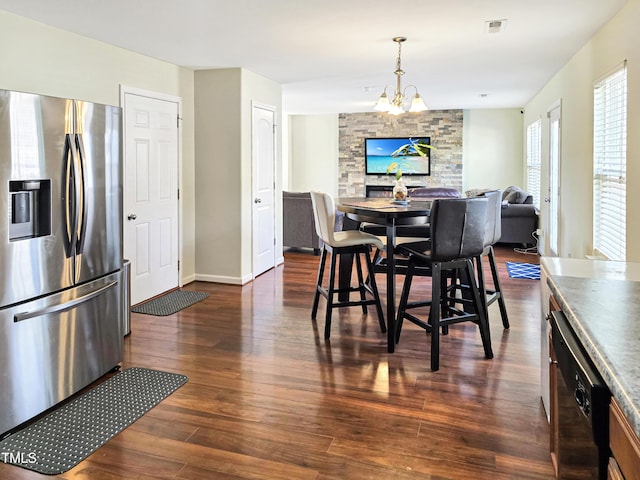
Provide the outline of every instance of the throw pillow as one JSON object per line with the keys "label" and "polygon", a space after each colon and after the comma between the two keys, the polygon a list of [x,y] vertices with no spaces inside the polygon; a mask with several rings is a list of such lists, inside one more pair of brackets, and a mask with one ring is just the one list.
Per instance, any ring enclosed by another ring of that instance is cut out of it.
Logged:
{"label": "throw pillow", "polygon": [[484,195],[484,193],[491,191],[493,191],[490,189],[470,189],[465,192],[466,197],[476,197]]}
{"label": "throw pillow", "polygon": [[505,191],[503,195],[503,200],[505,200],[509,203],[514,204],[523,204],[529,195],[529,194],[517,187],[513,187],[508,187]]}

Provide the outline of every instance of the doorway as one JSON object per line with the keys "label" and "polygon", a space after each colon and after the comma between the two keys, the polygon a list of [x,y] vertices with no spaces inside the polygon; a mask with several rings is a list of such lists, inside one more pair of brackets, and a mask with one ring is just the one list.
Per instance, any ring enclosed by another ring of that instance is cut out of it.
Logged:
{"label": "doorway", "polygon": [[178,182],[179,160],[179,121],[182,101],[176,97],[124,87],[120,95],[123,112],[124,149],[123,212],[124,257],[131,261],[131,305],[136,304],[179,286],[179,186]]}
{"label": "doorway", "polygon": [[547,205],[546,228],[547,235],[545,235],[546,240],[545,251],[551,256],[559,256],[559,223],[560,201],[560,175],[561,153],[561,103],[559,102],[548,111],[549,125],[548,188],[547,195],[544,200]]}

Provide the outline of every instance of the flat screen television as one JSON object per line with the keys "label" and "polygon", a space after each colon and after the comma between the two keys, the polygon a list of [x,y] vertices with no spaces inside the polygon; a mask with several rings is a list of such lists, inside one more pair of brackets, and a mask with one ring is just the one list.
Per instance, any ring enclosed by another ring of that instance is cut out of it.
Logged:
{"label": "flat screen television", "polygon": [[[404,175],[430,175],[430,156],[431,148],[423,146],[430,145],[430,137],[402,137],[386,138],[376,137],[374,138],[365,138],[365,160],[366,174],[387,174],[390,164],[391,166],[395,161]],[[395,169],[388,173],[390,175],[395,173]],[[419,152],[423,152],[422,156]]]}

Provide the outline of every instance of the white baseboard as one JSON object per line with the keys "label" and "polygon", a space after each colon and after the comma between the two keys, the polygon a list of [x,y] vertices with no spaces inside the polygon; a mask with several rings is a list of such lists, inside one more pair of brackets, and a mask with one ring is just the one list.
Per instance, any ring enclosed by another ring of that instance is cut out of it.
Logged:
{"label": "white baseboard", "polygon": [[243,285],[253,280],[253,278],[250,274],[243,277],[233,277],[213,275],[195,274],[195,281],[201,281],[215,283],[231,284],[236,285]]}

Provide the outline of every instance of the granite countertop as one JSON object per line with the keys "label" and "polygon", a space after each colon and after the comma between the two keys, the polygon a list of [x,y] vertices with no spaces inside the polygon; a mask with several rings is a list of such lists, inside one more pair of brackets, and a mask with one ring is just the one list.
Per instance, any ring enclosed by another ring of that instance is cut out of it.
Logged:
{"label": "granite countertop", "polygon": [[547,282],[551,291],[558,301],[571,325],[626,416],[635,433],[640,437],[640,281],[609,279],[585,278],[560,275],[549,275]]}

